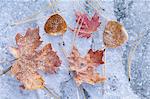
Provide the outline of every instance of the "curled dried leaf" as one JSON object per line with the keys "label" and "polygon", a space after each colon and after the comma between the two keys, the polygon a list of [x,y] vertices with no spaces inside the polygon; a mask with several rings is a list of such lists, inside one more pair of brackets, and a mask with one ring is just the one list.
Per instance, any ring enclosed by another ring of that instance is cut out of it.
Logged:
{"label": "curled dried leaf", "polygon": [[55,14],[51,16],[50,17],[46,22],[44,28],[45,32],[51,35],[55,36],[59,35],[63,35],[67,30],[67,25],[65,21],[62,16],[59,15],[59,14]]}
{"label": "curled dried leaf", "polygon": [[128,37],[128,35],[124,27],[122,26],[124,25],[122,25],[116,21],[109,21],[106,26],[103,34],[103,39],[104,43],[107,48],[115,48],[119,46],[120,46],[127,41]]}
{"label": "curled dried leaf", "polygon": [[[70,69],[75,72],[75,76],[74,78],[77,84],[79,85],[83,83],[96,84],[94,83],[104,82],[106,79],[106,77],[102,76],[96,72],[96,67],[101,64],[105,64],[104,63],[102,60],[102,58],[103,54],[98,54],[102,52],[93,52],[91,49],[89,52],[85,57],[81,57],[78,51],[74,46],[71,54],[68,58],[70,66]],[[102,55],[100,56],[97,55]]]}
{"label": "curled dried leaf", "polygon": [[[95,13],[94,16],[93,15],[91,19],[90,19],[87,14],[79,13],[81,12],[76,12],[76,22],[78,22],[79,19],[79,23],[77,23],[79,25],[82,23],[82,26],[81,26],[80,30],[78,34],[79,37],[84,38],[82,37],[87,38],[91,37],[91,34],[94,32],[96,32],[101,23],[99,19],[98,13]],[[77,28],[73,29],[69,28],[74,32],[79,29]],[[82,18],[83,20],[83,24],[82,22],[82,19],[81,21]]]}
{"label": "curled dried leaf", "polygon": [[42,77],[38,72],[38,70],[43,70],[50,73],[56,72],[56,71],[60,65],[61,63],[59,58],[56,53],[52,49],[51,44],[47,44],[43,49],[38,51],[37,49],[40,45],[42,42],[41,40],[40,42],[39,29],[40,28],[36,28],[34,29],[28,29],[25,35],[26,36],[23,36],[19,34],[16,35],[16,42],[18,46],[17,48],[12,48],[12,53],[17,59],[13,64],[11,70],[12,75],[13,75],[24,85],[22,85],[25,89],[32,90],[40,88],[44,88],[44,81]]}

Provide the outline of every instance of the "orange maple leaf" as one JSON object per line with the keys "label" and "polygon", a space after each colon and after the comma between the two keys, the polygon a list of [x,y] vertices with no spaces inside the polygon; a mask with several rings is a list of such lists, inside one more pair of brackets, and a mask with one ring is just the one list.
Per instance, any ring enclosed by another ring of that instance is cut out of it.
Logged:
{"label": "orange maple leaf", "polygon": [[17,48],[11,48],[12,55],[13,54],[17,59],[13,64],[11,70],[12,75],[14,75],[17,79],[18,80],[24,85],[22,85],[25,89],[29,89],[31,90],[41,88],[45,87],[44,86],[44,81],[42,77],[38,72],[38,70],[42,70],[46,72],[53,73],[57,70],[61,63],[59,58],[55,52],[53,51],[50,43],[44,46],[42,50],[37,50],[37,49],[40,45],[42,42],[41,40],[40,42],[39,29],[40,28],[38,28],[32,29],[28,29],[25,35],[25,36],[20,35],[22,34],[17,34],[16,37],[16,42],[18,46]]}
{"label": "orange maple leaf", "polygon": [[[92,36],[90,35],[94,32],[96,32],[101,23],[99,19],[98,13],[95,13],[94,16],[93,15],[91,19],[87,17],[89,16],[86,14],[84,14],[80,12],[77,12],[75,13],[76,17],[76,21],[77,23],[79,19],[79,23],[76,24],[80,25],[82,23],[80,30],[78,34],[79,37],[84,38],[82,37],[88,38]],[[74,32],[76,31],[77,33],[78,28],[73,29],[69,28]],[[83,24],[82,22],[83,19]]]}
{"label": "orange maple leaf", "polygon": [[68,58],[70,66],[70,69],[75,72],[75,76],[74,78],[77,84],[79,85],[83,83],[96,84],[94,83],[102,82],[106,80],[106,77],[102,76],[100,76],[100,74],[96,72],[96,67],[101,64],[105,64],[104,63],[102,59],[103,55],[103,51],[99,51],[93,52],[91,49],[89,52],[85,57],[81,57],[78,51],[74,46],[71,54]]}

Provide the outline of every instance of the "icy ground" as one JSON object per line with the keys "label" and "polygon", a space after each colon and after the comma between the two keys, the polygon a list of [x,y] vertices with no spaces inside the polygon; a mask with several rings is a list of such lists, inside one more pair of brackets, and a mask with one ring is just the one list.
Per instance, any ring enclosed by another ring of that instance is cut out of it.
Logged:
{"label": "icy ground", "polygon": [[[107,81],[103,84],[92,85],[84,84],[82,85],[85,90],[88,99],[150,99],[150,36],[150,19],[150,0],[103,0],[100,3],[101,7],[105,9],[105,11],[101,11],[102,15],[109,19],[114,19],[119,21],[124,24],[127,31],[129,35],[129,39],[127,43],[121,47],[114,49],[107,49],[106,52],[107,63],[106,66],[106,71]],[[66,60],[63,55],[58,45],[62,37],[53,37],[46,35],[43,29],[44,23],[46,22],[46,18],[42,18],[31,22],[13,27],[10,26],[14,21],[22,19],[32,15],[34,13],[39,11],[45,6],[47,6],[50,0],[0,0],[0,63],[0,67],[1,71],[11,66],[11,62],[9,62],[15,58],[9,53],[8,47],[15,46],[15,34],[19,32],[20,33],[24,34],[27,28],[40,26],[40,34],[45,44],[48,42],[52,43],[52,45],[57,52],[63,62],[62,65],[57,74],[53,75],[45,75],[46,84],[49,89],[53,89],[57,93],[62,96],[62,99],[78,99],[77,88],[73,81],[71,80],[64,85],[63,82],[69,79]],[[30,91],[20,90],[19,87],[20,83],[8,73],[0,78],[0,99],[50,99],[44,90]],[[77,1],[73,2],[73,0],[59,0],[58,6],[56,4],[55,11],[57,6],[60,11],[62,16],[66,19],[67,23],[70,27],[75,27],[75,21],[74,10],[90,11],[93,8],[85,8],[83,4],[84,0],[81,3],[82,7],[77,4]],[[76,38],[76,44],[82,56],[83,54],[84,56],[91,47],[96,50],[102,47],[102,32],[107,21],[104,17],[101,17],[102,23],[101,27],[99,32],[94,34],[94,39],[82,39]],[[64,48],[68,53],[69,55],[71,46],[73,34],[68,30],[65,34],[63,38],[65,44]],[[131,71],[131,82],[128,81],[127,71],[128,59],[130,50],[135,48],[135,52],[132,56]],[[38,15],[35,15],[34,18],[45,16],[49,16],[52,12],[51,8],[48,11],[42,12]],[[91,4],[96,7],[99,3],[93,2]],[[135,41],[139,41],[138,44],[133,42]],[[137,47],[133,47],[136,45],[137,44]],[[79,98],[83,99],[83,97]]]}

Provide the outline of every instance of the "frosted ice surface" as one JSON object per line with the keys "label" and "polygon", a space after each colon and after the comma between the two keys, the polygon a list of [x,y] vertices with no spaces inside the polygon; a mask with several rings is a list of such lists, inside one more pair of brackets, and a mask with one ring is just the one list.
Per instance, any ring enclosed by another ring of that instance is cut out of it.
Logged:
{"label": "frosted ice surface", "polygon": [[[148,1],[126,0],[102,0],[102,2],[99,1],[99,5],[106,10],[104,11],[98,10],[101,14],[100,18],[102,22],[99,32],[93,34],[93,38],[87,39],[89,40],[84,39],[76,38],[76,45],[81,55],[85,55],[90,48],[96,50],[102,47],[102,34],[104,28],[107,21],[112,19],[117,20],[124,24],[129,34],[129,41],[123,46],[116,49],[107,49],[106,52],[107,63],[106,64],[106,71],[107,81],[103,84],[92,85],[86,84],[82,85],[85,91],[86,97],[89,99],[150,99],[150,63],[149,59],[150,53],[150,29],[150,23],[149,19],[150,15],[150,2]],[[36,11],[38,12],[39,10],[48,5],[49,0],[0,0],[0,57],[0,63],[1,67],[0,70],[3,70],[9,67],[11,64],[10,62],[6,63],[6,61],[10,61],[15,58],[9,53],[8,47],[15,46],[15,34],[18,32],[24,34],[28,27],[40,27],[40,34],[45,44],[49,42],[51,43],[55,51],[56,51],[60,57],[61,55],[62,65],[57,74],[53,75],[47,75],[43,74],[45,78],[48,89],[52,89],[57,93],[62,96],[62,99],[77,99],[77,87],[72,80],[69,80],[70,76],[67,68],[68,64],[58,45],[58,43],[62,42],[62,37],[53,37],[46,35],[43,28],[46,18],[37,20],[24,24],[14,27],[8,26],[16,20],[19,20],[31,15]],[[14,78],[8,74],[0,77],[0,99],[51,99],[47,96],[47,92],[42,90],[32,91],[19,90],[20,83]],[[58,4],[55,9],[60,10],[62,16],[66,19],[67,23],[70,27],[75,27],[75,21],[74,11],[76,10],[89,11],[90,15],[93,8],[88,7],[80,7],[77,1],[72,0],[59,0]],[[133,41],[141,34],[145,34],[144,35],[133,57],[131,68],[131,82],[128,81],[127,74],[127,60],[128,54],[132,46]],[[73,33],[68,30],[63,36],[63,40],[65,44],[64,47],[68,55],[71,51],[71,46],[73,37]],[[44,16],[49,16],[52,12],[51,8],[49,10],[42,13],[34,16],[36,18]],[[90,3],[95,6],[99,6],[97,2]],[[84,0],[79,3],[83,6]],[[68,80],[69,82],[63,83]]]}

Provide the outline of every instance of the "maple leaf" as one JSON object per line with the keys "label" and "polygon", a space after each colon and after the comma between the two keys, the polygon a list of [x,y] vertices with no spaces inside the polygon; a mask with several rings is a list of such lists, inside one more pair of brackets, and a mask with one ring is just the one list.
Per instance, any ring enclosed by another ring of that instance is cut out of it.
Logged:
{"label": "maple leaf", "polygon": [[65,21],[62,16],[59,15],[59,14],[55,14],[51,16],[50,17],[46,22],[44,28],[45,32],[51,35],[57,36],[55,35],[61,35],[65,33],[67,29],[67,25]]}
{"label": "maple leaf", "polygon": [[[68,58],[70,66],[70,69],[75,72],[75,76],[74,78],[77,84],[79,85],[83,83],[95,84],[96,83],[105,81],[107,79],[103,76],[100,76],[99,73],[96,72],[96,67],[101,64],[105,64],[104,63],[102,60],[103,55],[103,51],[92,52],[94,51],[90,50],[89,52],[85,57],[81,57],[78,51],[74,46],[71,54]],[[100,55],[102,56],[97,56]]]}
{"label": "maple leaf", "polygon": [[89,54],[91,59],[96,65],[103,64],[104,64],[103,57],[104,57],[104,53],[105,49],[103,50],[101,50],[93,51],[91,48],[88,53]]}
{"label": "maple leaf", "polygon": [[23,85],[21,85],[23,89],[24,88],[28,90],[34,90],[40,88],[44,88],[45,84],[44,86],[44,81],[41,75],[38,73],[36,68],[34,66],[33,68],[33,64],[35,66],[37,65],[30,59],[25,59],[25,57],[21,57],[23,58],[20,58],[17,60],[15,62],[12,66],[11,70],[12,76],[13,74],[16,78],[16,79],[20,81]]}
{"label": "maple leaf", "polygon": [[[84,38],[82,37],[88,38],[92,36],[90,35],[94,32],[96,32],[101,23],[99,19],[98,13],[95,13],[94,16],[93,15],[91,19],[89,19],[87,14],[79,13],[81,12],[76,12],[75,16],[76,14],[76,23],[77,21],[79,26],[81,24],[82,23],[81,27],[79,32],[78,35],[79,37]],[[70,28],[73,32],[77,31],[79,28],[72,29]],[[83,24],[82,22],[82,18],[83,20]],[[79,23],[78,21],[79,19]]]}
{"label": "maple leaf", "polygon": [[41,40],[40,42],[39,29],[40,28],[37,28],[32,30],[29,28],[26,33],[25,36],[22,36],[22,35],[18,33],[16,36],[16,43],[18,47],[19,48],[13,48],[15,49],[11,48],[12,49],[14,50],[12,51],[16,53],[12,53],[15,57],[16,55],[16,58],[20,57],[24,55],[29,55],[35,53],[35,50],[38,46],[39,48],[39,46],[42,42]]}
{"label": "maple leaf", "polygon": [[58,70],[58,65],[59,67],[61,63],[57,54],[55,53],[57,52],[52,51],[52,48],[50,44],[48,44],[38,53],[38,57],[35,59],[40,61],[38,61],[39,68],[41,65],[43,67],[44,65],[44,69],[42,69],[46,72],[52,73],[56,72],[57,68]]}
{"label": "maple leaf", "polygon": [[37,49],[40,45],[42,42],[41,40],[40,42],[39,29],[40,28],[36,28],[34,29],[28,29],[25,35],[25,36],[20,35],[22,34],[17,34],[16,37],[16,42],[18,46],[17,48],[11,48],[12,55],[13,54],[17,59],[13,64],[11,70],[12,75],[14,75],[17,79],[18,80],[23,84],[22,87],[26,89],[32,90],[40,88],[44,88],[44,81],[42,77],[38,72],[38,70],[42,70],[49,73],[53,73],[57,70],[61,63],[58,56],[57,56],[56,52],[53,51],[50,43],[44,46],[41,50],[37,50]]}
{"label": "maple leaf", "polygon": [[119,22],[115,21],[111,20],[113,21],[108,21],[108,22],[105,28],[103,35],[103,39],[104,43],[107,48],[115,48],[119,46],[120,46],[127,41],[128,37],[128,35],[124,27]]}

